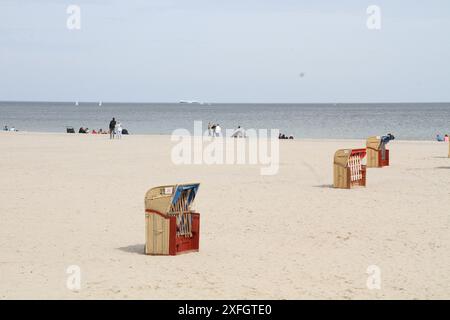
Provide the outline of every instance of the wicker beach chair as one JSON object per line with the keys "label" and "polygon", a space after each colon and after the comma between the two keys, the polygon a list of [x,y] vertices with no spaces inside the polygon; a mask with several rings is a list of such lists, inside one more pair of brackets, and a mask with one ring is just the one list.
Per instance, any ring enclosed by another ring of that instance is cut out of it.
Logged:
{"label": "wicker beach chair", "polygon": [[365,163],[366,149],[342,149],[337,151],[334,156],[334,182],[333,184],[335,188],[341,188],[348,189],[352,188],[356,186],[366,186],[366,167]]}
{"label": "wicker beach chair", "polygon": [[382,140],[380,136],[369,137],[366,141],[367,157],[367,168],[380,168],[385,166],[389,166],[389,150],[386,149],[385,144]]}
{"label": "wicker beach chair", "polygon": [[146,241],[145,250],[145,254],[156,255],[175,255],[199,250],[199,236],[200,214],[191,209],[199,188],[199,183],[192,183],[190,184],[170,185],[153,188],[148,191],[145,196]]}

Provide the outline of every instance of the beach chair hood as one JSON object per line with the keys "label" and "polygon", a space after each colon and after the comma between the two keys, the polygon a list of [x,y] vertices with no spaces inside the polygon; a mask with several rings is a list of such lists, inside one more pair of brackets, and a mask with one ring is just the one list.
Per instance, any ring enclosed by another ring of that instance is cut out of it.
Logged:
{"label": "beach chair hood", "polygon": [[334,164],[338,165],[342,167],[346,167],[348,163],[348,160],[351,154],[352,150],[350,149],[340,149],[335,152],[334,159]]}
{"label": "beach chair hood", "polygon": [[191,190],[189,194],[187,206],[190,207],[194,201],[200,184],[198,183],[189,183],[191,184],[168,185],[156,187],[151,189],[147,191],[145,198],[145,209],[158,212],[162,214],[168,214],[171,206],[177,202],[184,191]]}
{"label": "beach chair hood", "polygon": [[365,158],[366,154],[366,150],[364,149],[340,149],[335,152],[334,159],[334,164],[335,164],[342,167],[347,167],[349,159],[351,156],[358,155],[360,156],[361,160]]}
{"label": "beach chair hood", "polygon": [[366,147],[370,149],[372,149],[376,151],[380,150],[381,146],[381,137],[379,136],[371,136],[373,137],[369,137],[366,142]]}

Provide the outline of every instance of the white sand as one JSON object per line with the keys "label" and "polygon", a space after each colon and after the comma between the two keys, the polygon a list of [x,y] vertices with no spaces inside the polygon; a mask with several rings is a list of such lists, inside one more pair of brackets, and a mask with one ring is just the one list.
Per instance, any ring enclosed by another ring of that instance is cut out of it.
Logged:
{"label": "white sand", "polygon": [[[368,170],[367,188],[338,190],[329,187],[332,182],[332,158],[335,150],[344,147],[364,147],[364,141],[321,141],[317,140],[281,141],[281,163],[279,175],[262,177],[257,166],[232,166],[172,165],[170,158],[171,143],[168,136],[129,136],[120,141],[110,141],[107,136],[27,133],[0,133],[1,166],[0,205],[0,298],[119,298],[172,299],[267,298],[283,299],[326,298],[350,299],[395,298],[450,298],[450,162],[447,144],[434,142],[413,142],[395,141],[389,144],[391,152],[391,167]],[[195,181],[202,183],[196,205],[201,215],[201,252],[171,257],[143,255],[144,217],[143,198],[147,189],[158,185]],[[66,268],[70,265],[80,265],[82,278],[79,292],[68,291]],[[376,264],[381,270],[381,290],[368,290],[366,268]]]}

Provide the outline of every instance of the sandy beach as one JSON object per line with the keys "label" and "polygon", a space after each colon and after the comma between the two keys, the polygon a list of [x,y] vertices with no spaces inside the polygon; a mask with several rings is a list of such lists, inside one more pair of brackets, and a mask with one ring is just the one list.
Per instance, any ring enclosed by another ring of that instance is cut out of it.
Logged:
{"label": "sandy beach", "polygon": [[[150,299],[443,299],[450,297],[450,162],[447,143],[416,141],[394,141],[390,143],[391,166],[383,169],[368,169],[366,189],[340,190],[331,188],[333,173],[333,153],[340,148],[365,147],[364,140],[306,140],[280,141],[280,168],[277,175],[260,176],[260,166],[251,165],[174,165],[170,158],[172,143],[169,136],[130,136],[111,141],[108,136],[92,135],[36,133],[2,133],[0,137],[1,162],[0,209],[0,299],[90,299],[107,298]],[[174,256],[144,256],[144,194],[152,186],[198,181],[202,184],[195,205],[201,216],[200,252]],[[81,268],[81,289],[73,292],[66,287],[67,269],[72,264]],[[366,270],[373,264],[381,269],[381,289],[368,289]]]}

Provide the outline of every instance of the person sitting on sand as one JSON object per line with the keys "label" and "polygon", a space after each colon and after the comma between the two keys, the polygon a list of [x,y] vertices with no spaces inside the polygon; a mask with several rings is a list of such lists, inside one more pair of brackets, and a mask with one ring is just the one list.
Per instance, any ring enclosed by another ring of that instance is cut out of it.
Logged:
{"label": "person sitting on sand", "polygon": [[449,142],[449,138],[448,134],[445,134],[444,139],[445,142]]}
{"label": "person sitting on sand", "polygon": [[114,117],[113,117],[109,124],[109,127],[110,139],[114,139],[115,135],[115,131],[116,121]]}
{"label": "person sitting on sand", "polygon": [[436,136],[436,140],[439,142],[443,142],[444,140],[440,134],[437,134]]}
{"label": "person sitting on sand", "polygon": [[245,138],[245,132],[244,128],[241,128],[241,126],[238,126],[236,130],[235,130],[231,136],[234,138]]}
{"label": "person sitting on sand", "polygon": [[279,137],[277,138],[282,139],[294,139],[294,136],[292,135],[288,135],[281,133],[279,133]]}
{"label": "person sitting on sand", "polygon": [[9,131],[9,129],[7,125],[5,125],[3,130],[5,131]]}
{"label": "person sitting on sand", "polygon": [[97,132],[94,128],[92,131],[92,134],[97,134]]}
{"label": "person sitting on sand", "polygon": [[80,127],[79,131],[77,132],[80,133],[85,133],[85,131],[83,127]]}

